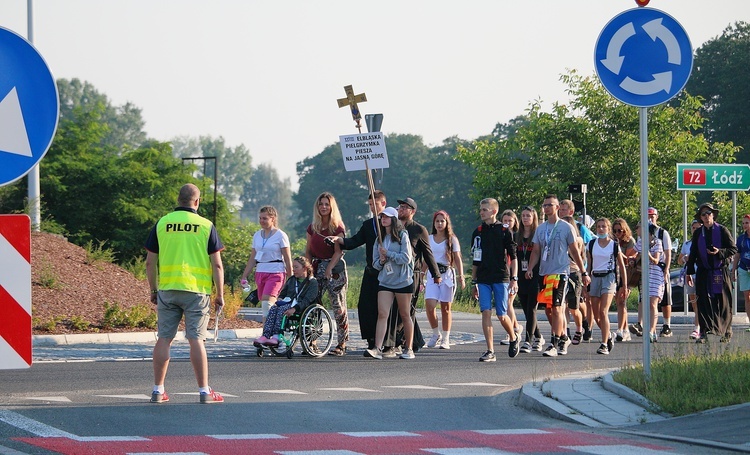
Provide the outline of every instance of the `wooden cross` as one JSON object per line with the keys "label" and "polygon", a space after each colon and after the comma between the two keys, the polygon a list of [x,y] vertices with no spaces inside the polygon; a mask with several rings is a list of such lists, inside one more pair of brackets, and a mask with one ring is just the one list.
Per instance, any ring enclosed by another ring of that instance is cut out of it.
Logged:
{"label": "wooden cross", "polygon": [[346,98],[342,98],[337,100],[339,108],[349,105],[351,110],[353,120],[355,121],[358,128],[361,128],[361,115],[357,103],[362,102],[367,102],[366,95],[363,93],[356,95],[354,93],[352,85],[349,85],[344,87]]}

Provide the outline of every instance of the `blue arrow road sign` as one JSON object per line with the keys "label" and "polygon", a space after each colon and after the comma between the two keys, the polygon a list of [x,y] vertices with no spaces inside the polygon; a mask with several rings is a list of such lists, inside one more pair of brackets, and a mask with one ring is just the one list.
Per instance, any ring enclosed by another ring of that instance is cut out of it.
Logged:
{"label": "blue arrow road sign", "polygon": [[613,97],[626,104],[638,107],[650,107],[664,103],[676,95],[687,84],[693,65],[693,51],[688,35],[680,24],[673,18],[662,11],[650,8],[637,8],[623,12],[611,20],[601,32],[595,47],[595,69],[604,87]]}
{"label": "blue arrow road sign", "polygon": [[27,174],[44,156],[51,145],[57,126],[59,114],[59,98],[54,78],[43,58],[29,42],[10,30],[0,27],[0,186],[14,182]]}

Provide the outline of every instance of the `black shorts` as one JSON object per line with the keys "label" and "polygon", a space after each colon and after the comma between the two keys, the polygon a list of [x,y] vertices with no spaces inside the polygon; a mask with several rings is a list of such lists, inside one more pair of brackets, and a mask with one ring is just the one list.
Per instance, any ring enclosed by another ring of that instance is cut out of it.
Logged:
{"label": "black shorts", "polygon": [[568,287],[566,295],[567,304],[569,309],[573,310],[577,310],[579,307],[581,298],[582,286],[580,275],[578,272],[571,271],[568,282]]}
{"label": "black shorts", "polygon": [[411,284],[401,288],[395,289],[388,288],[381,285],[378,285],[378,291],[387,291],[399,294],[413,294],[414,292],[414,283]]}

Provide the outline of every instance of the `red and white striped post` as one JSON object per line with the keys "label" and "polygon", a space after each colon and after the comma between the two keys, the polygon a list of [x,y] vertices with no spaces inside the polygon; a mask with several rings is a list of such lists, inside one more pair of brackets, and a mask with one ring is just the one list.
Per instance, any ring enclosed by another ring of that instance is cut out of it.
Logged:
{"label": "red and white striped post", "polygon": [[28,215],[0,215],[0,316],[0,369],[14,369],[29,368],[32,363],[31,271],[31,243],[30,239],[31,223]]}

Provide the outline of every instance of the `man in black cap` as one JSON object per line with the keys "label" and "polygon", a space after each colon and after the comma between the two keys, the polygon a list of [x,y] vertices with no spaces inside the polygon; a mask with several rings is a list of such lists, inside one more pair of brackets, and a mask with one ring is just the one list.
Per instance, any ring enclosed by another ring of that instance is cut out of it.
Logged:
{"label": "man in black cap", "polygon": [[[441,275],[431,250],[428,231],[425,227],[413,220],[415,214],[417,210],[417,204],[411,196],[401,199],[397,199],[398,205],[398,217],[408,232],[413,252],[415,257],[414,278],[415,289],[411,304],[411,316],[414,323],[414,339],[412,348],[415,352],[424,345],[424,339],[415,319],[416,305],[420,290],[423,263],[426,264],[432,275],[435,279],[435,283],[440,283]],[[396,348],[401,341],[402,325],[395,304],[391,311],[384,346],[388,348]],[[384,356],[397,354],[394,349],[384,349]]]}
{"label": "man in black cap", "polygon": [[732,335],[731,280],[728,268],[728,263],[738,251],[735,242],[727,228],[714,221],[719,212],[711,203],[704,203],[699,208],[696,218],[701,220],[703,225],[693,233],[689,257],[686,266],[686,279],[688,287],[694,285],[696,290],[700,330],[700,337],[695,342],[705,344],[708,333],[712,333],[721,337],[720,342],[729,342]]}

